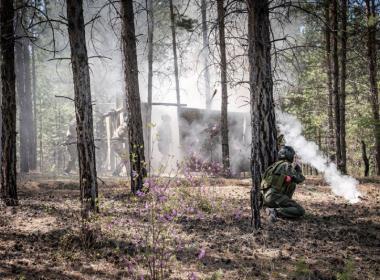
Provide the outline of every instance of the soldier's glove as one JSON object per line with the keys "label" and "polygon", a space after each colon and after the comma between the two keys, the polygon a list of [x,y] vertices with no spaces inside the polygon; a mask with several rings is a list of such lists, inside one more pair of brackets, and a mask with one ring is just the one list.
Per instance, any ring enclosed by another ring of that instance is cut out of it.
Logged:
{"label": "soldier's glove", "polygon": [[302,171],[302,167],[301,169],[300,165],[297,164],[294,168],[296,172],[301,173]]}
{"label": "soldier's glove", "polygon": [[290,184],[293,180],[294,179],[290,176],[285,176],[284,180],[285,184]]}

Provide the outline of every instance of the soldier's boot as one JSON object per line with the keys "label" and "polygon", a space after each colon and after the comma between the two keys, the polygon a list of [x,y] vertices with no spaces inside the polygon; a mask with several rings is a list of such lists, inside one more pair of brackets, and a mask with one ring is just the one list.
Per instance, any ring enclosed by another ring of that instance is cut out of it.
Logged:
{"label": "soldier's boot", "polygon": [[302,217],[303,215],[304,217],[305,212],[304,208],[297,203],[293,201],[292,200],[292,205],[290,205],[276,209],[279,217],[284,218],[293,219],[297,219]]}
{"label": "soldier's boot", "polygon": [[277,212],[275,208],[266,208],[265,210],[267,215],[268,215],[269,222],[274,223],[277,221]]}

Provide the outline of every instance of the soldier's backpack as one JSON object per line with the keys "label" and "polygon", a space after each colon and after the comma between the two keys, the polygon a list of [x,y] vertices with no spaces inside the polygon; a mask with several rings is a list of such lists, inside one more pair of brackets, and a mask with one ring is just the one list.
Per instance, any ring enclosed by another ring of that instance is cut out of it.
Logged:
{"label": "soldier's backpack", "polygon": [[261,184],[261,189],[264,190],[269,189],[267,188],[273,187],[278,188],[276,189],[281,190],[282,186],[283,186],[286,175],[284,174],[279,173],[279,169],[280,165],[287,161],[283,160],[282,160],[277,162],[276,162],[267,168],[263,175],[263,178]]}

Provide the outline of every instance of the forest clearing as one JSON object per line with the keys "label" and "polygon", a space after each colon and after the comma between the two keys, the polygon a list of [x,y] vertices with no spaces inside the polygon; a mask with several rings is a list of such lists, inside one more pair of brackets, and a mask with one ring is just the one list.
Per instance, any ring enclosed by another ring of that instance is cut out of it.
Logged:
{"label": "forest clearing", "polygon": [[[204,186],[201,194],[199,185],[178,187],[169,192],[181,192],[181,206],[173,220],[159,221],[171,230],[165,233],[167,248],[155,254],[158,259],[166,254],[164,268],[168,275],[166,279],[377,279],[380,272],[379,238],[380,182],[376,179],[366,179],[359,185],[364,197],[361,202],[353,205],[333,196],[320,178],[311,176],[299,188],[295,198],[306,207],[306,215],[302,220],[291,222],[282,220],[272,224],[263,219],[263,228],[259,234],[253,234],[250,222],[249,195],[250,180],[215,179]],[[20,184],[20,196],[23,201],[17,209],[8,210],[1,222],[0,233],[0,248],[1,256],[0,279],[142,279],[141,275],[149,275],[149,257],[153,256],[147,253],[147,240],[153,236],[144,197],[134,198],[130,193],[125,183],[109,180],[99,190],[101,212],[94,223],[102,229],[89,249],[85,247],[77,226],[81,222],[80,213],[79,192],[76,180],[61,178],[38,180],[28,178]],[[184,209],[185,205],[192,205],[193,209]]]}
{"label": "forest clearing", "polygon": [[68,279],[195,280],[287,279],[302,280],[380,280],[380,104],[379,100],[380,0],[0,0],[0,280]]}

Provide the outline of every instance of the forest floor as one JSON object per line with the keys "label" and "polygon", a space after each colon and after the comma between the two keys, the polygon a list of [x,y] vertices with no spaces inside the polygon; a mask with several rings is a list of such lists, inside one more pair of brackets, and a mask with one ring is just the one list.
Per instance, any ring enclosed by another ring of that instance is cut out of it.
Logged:
{"label": "forest floor", "polygon": [[269,222],[263,210],[262,217],[263,230],[253,233],[250,223],[249,191],[251,183],[247,180],[229,180],[219,179],[207,180],[201,190],[190,186],[180,189],[183,200],[174,214],[163,221],[152,222],[152,205],[146,196],[136,197],[130,195],[127,183],[123,180],[104,179],[106,183],[100,185],[99,214],[94,221],[94,240],[87,243],[81,232],[80,207],[78,186],[73,178],[42,178],[30,177],[21,179],[19,186],[20,206],[13,208],[7,208],[0,204],[0,279],[149,279],[154,272],[157,279],[358,279],[380,279],[380,182],[376,179],[368,180],[359,184],[363,199],[358,204],[351,204],[333,195],[328,187],[318,177],[311,177],[296,190],[295,199],[303,205],[308,214],[301,220],[295,221],[280,220],[273,224]]}

